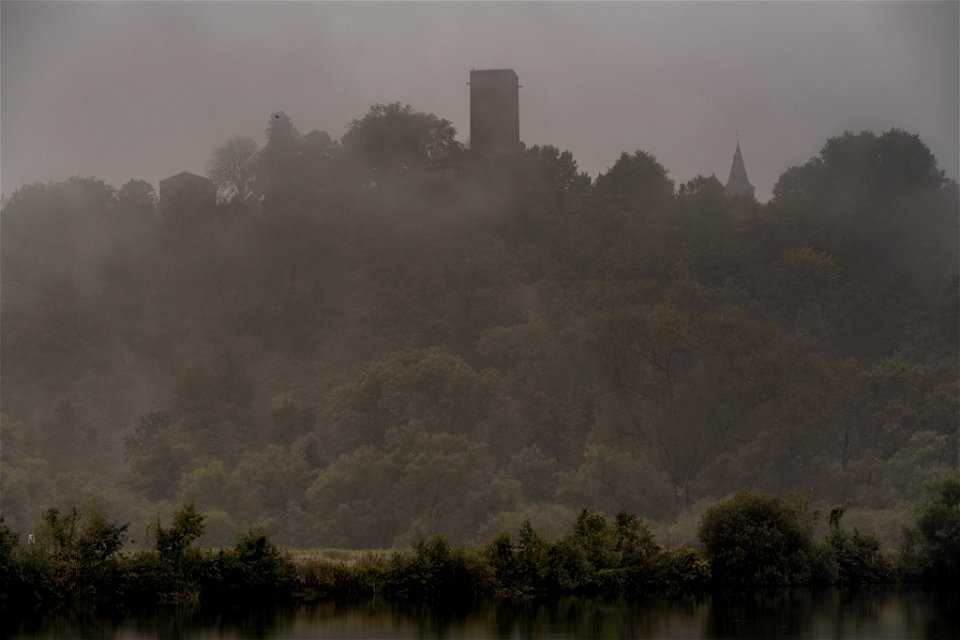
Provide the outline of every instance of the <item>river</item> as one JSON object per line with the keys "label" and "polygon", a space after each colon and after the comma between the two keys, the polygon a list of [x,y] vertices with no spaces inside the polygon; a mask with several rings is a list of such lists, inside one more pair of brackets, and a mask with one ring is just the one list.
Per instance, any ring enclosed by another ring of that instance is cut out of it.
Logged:
{"label": "river", "polygon": [[845,639],[960,638],[960,589],[888,588],[857,589],[783,589],[717,593],[698,596],[655,597],[633,602],[570,598],[546,601],[525,600],[517,601],[489,600],[457,607],[404,606],[373,602],[357,607],[330,603],[279,609],[212,613],[194,610],[181,610],[136,614],[92,615],[74,612],[24,622],[13,630],[13,637],[133,639],[150,638],[190,639],[225,638],[364,638],[524,638],[537,639],[672,638]]}

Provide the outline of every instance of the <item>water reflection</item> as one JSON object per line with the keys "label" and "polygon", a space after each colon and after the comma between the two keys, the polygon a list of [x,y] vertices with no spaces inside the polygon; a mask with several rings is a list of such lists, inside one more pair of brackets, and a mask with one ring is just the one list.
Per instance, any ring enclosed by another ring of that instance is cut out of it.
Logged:
{"label": "water reflection", "polygon": [[331,603],[296,608],[218,612],[185,609],[137,614],[86,614],[74,612],[20,623],[13,637],[134,639],[145,638],[184,639],[229,638],[515,638],[519,639],[678,638],[960,638],[960,589],[880,589],[853,590],[836,589],[818,590],[795,589],[720,592],[698,596],[655,597],[631,602],[573,598],[545,601],[532,600],[492,601],[449,607],[403,606],[377,602],[348,606]]}

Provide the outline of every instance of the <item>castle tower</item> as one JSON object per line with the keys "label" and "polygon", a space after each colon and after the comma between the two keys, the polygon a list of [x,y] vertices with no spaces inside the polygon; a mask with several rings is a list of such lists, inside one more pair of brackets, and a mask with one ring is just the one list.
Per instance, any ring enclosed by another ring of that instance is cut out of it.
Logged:
{"label": "castle tower", "polygon": [[519,83],[517,74],[511,69],[490,69],[486,70],[470,70],[470,146],[472,150],[488,158],[496,155],[515,152],[520,149],[519,126]]}
{"label": "castle tower", "polygon": [[727,196],[744,195],[753,197],[755,187],[749,183],[739,144],[739,136],[727,184],[725,186]]}

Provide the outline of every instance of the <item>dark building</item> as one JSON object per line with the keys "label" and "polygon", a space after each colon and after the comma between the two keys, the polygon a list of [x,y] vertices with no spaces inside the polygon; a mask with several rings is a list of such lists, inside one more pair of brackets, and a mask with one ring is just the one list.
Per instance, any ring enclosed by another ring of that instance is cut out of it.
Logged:
{"label": "dark building", "polygon": [[470,70],[470,149],[488,158],[500,154],[517,152],[520,148],[519,125],[519,82],[517,74],[511,69],[490,69],[486,70]]}
{"label": "dark building", "polygon": [[209,178],[188,172],[181,172],[159,181],[159,204],[161,209],[182,198],[199,199],[216,199],[217,188]]}
{"label": "dark building", "polygon": [[749,183],[739,144],[738,140],[727,184],[725,186],[727,196],[745,195],[753,197],[755,187]]}

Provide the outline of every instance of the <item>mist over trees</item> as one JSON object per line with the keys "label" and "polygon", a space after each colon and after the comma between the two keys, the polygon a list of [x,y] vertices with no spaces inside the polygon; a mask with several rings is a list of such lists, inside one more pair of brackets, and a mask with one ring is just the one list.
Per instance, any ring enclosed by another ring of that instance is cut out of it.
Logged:
{"label": "mist over trees", "polygon": [[133,179],[117,190],[92,177],[23,186],[12,194],[2,210],[2,516],[13,530],[28,531],[45,509],[97,502],[136,529],[189,500],[206,513],[206,541],[220,545],[245,525],[260,523],[278,542],[303,547],[389,547],[424,532],[480,542],[529,518],[548,532],[563,532],[583,508],[637,513],[671,532],[715,501],[743,489],[802,494],[817,504],[848,503],[847,520],[869,519],[879,535],[897,536],[927,484],[958,464],[958,192],[919,137],[903,131],[849,133],[828,140],[816,157],[781,174],[770,203],[726,195],[717,178],[698,176],[678,186],[651,153],[627,150],[592,182],[568,152],[545,144],[488,161],[471,158],[448,121],[395,103],[374,105],[337,141],[321,130],[302,135],[284,112],[271,116],[262,147],[253,138],[233,137],[212,152],[208,173],[219,189],[218,202],[182,197],[159,209],[150,183]]}

